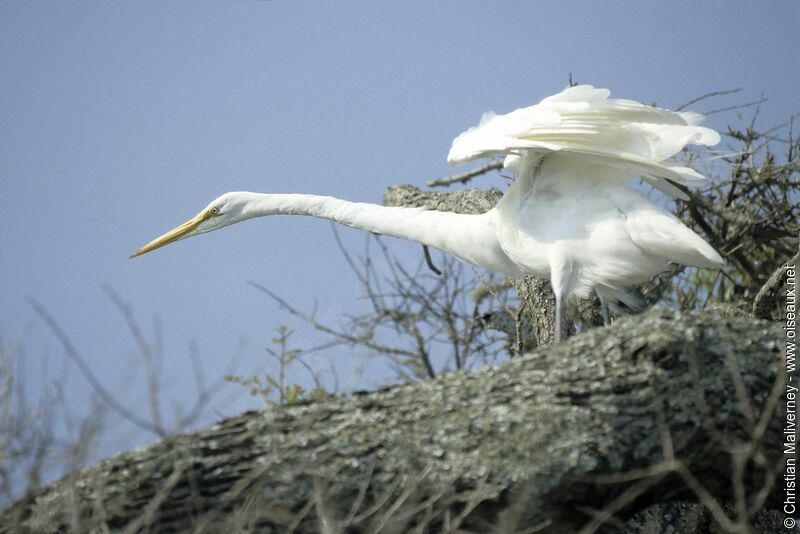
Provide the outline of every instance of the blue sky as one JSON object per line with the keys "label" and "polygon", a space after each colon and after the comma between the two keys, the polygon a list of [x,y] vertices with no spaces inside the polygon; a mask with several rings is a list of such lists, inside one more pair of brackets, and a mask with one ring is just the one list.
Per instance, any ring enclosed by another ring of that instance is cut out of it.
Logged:
{"label": "blue sky", "polygon": [[[385,3],[259,2],[235,3],[58,3],[4,2],[0,5],[0,193],[0,334],[7,344],[35,316],[26,299],[37,299],[58,321],[104,383],[131,407],[144,400],[134,341],[101,285],[108,284],[124,298],[148,330],[156,316],[163,324],[167,402],[189,402],[193,385],[187,369],[190,342],[196,343],[208,377],[218,376],[241,338],[245,340],[243,374],[264,364],[264,349],[282,322],[296,327],[295,343],[304,348],[324,339],[286,316],[246,281],[264,284],[306,311],[317,305],[321,319],[359,310],[358,285],[336,247],[328,223],[300,218],[262,219],[180,243],[131,261],[127,257],[142,244],[195,214],[217,195],[230,190],[319,193],[378,203],[387,187],[401,181],[423,186],[425,180],[453,173],[444,160],[453,137],[476,122],[484,111],[506,112],[563,89],[570,73],[580,82],[611,88],[613,94],[671,108],[708,91],[741,87],[744,92],[717,104],[722,105],[767,97],[759,124],[771,127],[799,110],[800,67],[796,52],[800,5],[796,2],[442,2]],[[40,320],[25,339],[26,378],[34,384],[45,368],[55,381],[63,366],[63,350]],[[67,393],[79,412],[91,389],[68,365]],[[420,248],[391,242],[398,255],[416,262]],[[333,362],[346,378],[351,362],[346,350],[339,350]],[[380,380],[379,370],[370,366],[358,387],[367,388]],[[357,251],[362,247],[363,235],[344,229],[344,240]],[[712,117],[708,124],[721,128],[737,119],[734,113]],[[240,411],[244,402],[218,407],[218,414]],[[502,187],[501,179],[480,182]]]}

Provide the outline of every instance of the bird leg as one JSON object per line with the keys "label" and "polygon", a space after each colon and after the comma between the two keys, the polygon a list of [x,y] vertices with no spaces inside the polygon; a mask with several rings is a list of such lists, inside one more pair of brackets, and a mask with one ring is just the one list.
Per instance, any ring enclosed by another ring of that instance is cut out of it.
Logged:
{"label": "bird leg", "polygon": [[556,302],[554,332],[554,343],[558,343],[562,340],[563,312],[564,305],[567,299],[567,292],[568,282],[572,274],[572,262],[568,259],[561,257],[556,259],[551,265],[551,284],[555,297]]}
{"label": "bird leg", "polygon": [[604,326],[607,327],[611,324],[609,316],[609,309],[608,304],[604,298],[600,298],[601,308],[601,312]]}
{"label": "bird leg", "polygon": [[554,343],[559,343],[561,339],[562,317],[562,312],[563,304],[562,299],[558,293],[556,293],[555,319],[554,324]]}

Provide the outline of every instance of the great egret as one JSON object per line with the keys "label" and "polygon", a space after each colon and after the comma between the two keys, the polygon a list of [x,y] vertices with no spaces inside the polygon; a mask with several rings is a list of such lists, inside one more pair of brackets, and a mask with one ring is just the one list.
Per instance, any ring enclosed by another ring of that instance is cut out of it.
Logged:
{"label": "great egret", "polygon": [[300,194],[225,193],[190,220],[144,246],[130,257],[136,257],[171,243],[249,219],[269,215],[304,215],[327,219],[370,232],[408,239],[436,248],[472,264],[513,277],[528,275],[550,279],[556,298],[555,339],[560,340],[563,305],[572,297],[586,297],[593,289],[604,303],[622,303],[637,309],[641,304],[627,288],[645,281],[676,263],[703,268],[719,267],[724,263],[718,252],[673,215],[624,183],[637,175],[671,196],[686,198],[671,182],[690,183],[704,180],[696,171],[667,160],[689,144],[716,145],[720,138],[716,131],[699,125],[702,116],[691,113],[678,113],[628,100],[609,98],[609,91],[586,85],[571,87],[536,104],[504,115],[485,114],[478,125],[455,138],[447,160],[456,164],[487,156],[505,156],[504,166],[517,176],[497,206],[485,214],[472,215],[350,202],[331,197]]}

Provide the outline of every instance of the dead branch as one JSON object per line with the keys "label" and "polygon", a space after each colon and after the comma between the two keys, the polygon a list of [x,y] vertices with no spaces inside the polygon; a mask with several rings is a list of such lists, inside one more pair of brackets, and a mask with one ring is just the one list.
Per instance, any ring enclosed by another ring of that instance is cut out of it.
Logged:
{"label": "dead branch", "polygon": [[473,178],[491,171],[494,170],[498,170],[503,168],[503,161],[495,161],[472,170],[457,174],[437,179],[430,180],[425,184],[429,187],[449,186],[458,183],[467,183]]}

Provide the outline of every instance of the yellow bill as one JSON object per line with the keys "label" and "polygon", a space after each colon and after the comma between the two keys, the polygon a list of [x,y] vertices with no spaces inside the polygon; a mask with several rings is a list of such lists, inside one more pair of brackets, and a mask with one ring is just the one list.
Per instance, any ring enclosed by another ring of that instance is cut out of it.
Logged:
{"label": "yellow bill", "polygon": [[130,258],[134,258],[189,236],[202,222],[212,216],[211,209],[206,209],[193,218],[150,242],[131,255]]}

